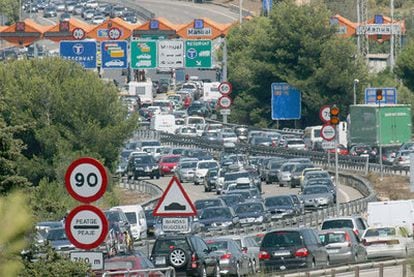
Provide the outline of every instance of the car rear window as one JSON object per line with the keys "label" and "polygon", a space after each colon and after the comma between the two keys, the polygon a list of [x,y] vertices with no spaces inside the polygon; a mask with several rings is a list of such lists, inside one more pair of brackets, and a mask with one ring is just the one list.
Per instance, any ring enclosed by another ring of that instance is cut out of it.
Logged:
{"label": "car rear window", "polygon": [[153,251],[157,253],[168,253],[172,251],[173,249],[178,248],[182,249],[185,251],[189,251],[190,249],[189,245],[185,239],[176,239],[172,240],[157,240],[154,245],[154,249]]}
{"label": "car rear window", "polygon": [[325,245],[333,243],[339,243],[344,242],[346,241],[345,234],[346,233],[327,233],[325,234],[320,234],[319,237],[320,241]]}
{"label": "car rear window", "polygon": [[303,241],[300,232],[294,231],[277,231],[275,232],[269,233],[265,235],[262,241],[261,246],[262,247],[282,247],[295,246],[299,246],[303,245]]}
{"label": "car rear window", "polygon": [[137,219],[136,214],[135,212],[125,212],[125,214],[130,224],[135,224],[137,223]]}
{"label": "car rear window", "polygon": [[353,223],[351,219],[340,219],[336,220],[332,220],[326,221],[322,224],[322,229],[328,229],[345,228],[349,228],[353,229],[354,228]]}
{"label": "car rear window", "polygon": [[396,235],[396,231],[395,228],[371,228],[373,229],[368,229],[365,234],[364,237],[381,237],[394,236]]}
{"label": "car rear window", "polygon": [[228,248],[228,242],[226,241],[207,241],[208,246],[211,248],[215,247],[218,250],[227,250]]}

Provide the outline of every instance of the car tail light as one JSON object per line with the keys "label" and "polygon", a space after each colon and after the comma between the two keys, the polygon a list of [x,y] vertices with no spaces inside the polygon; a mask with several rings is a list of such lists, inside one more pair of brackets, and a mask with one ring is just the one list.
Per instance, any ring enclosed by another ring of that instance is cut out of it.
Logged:
{"label": "car tail light", "polygon": [[356,236],[359,236],[359,230],[358,229],[354,229],[353,231]]}
{"label": "car tail light", "polygon": [[298,249],[295,253],[295,256],[298,257],[307,257],[309,254],[309,252],[307,248],[302,248]]}
{"label": "car tail light", "polygon": [[270,254],[266,251],[260,251],[259,254],[259,260],[266,260],[270,259]]}
{"label": "car tail light", "polygon": [[345,235],[345,239],[348,243],[348,247],[351,247],[351,239],[348,233],[346,231]]}
{"label": "car tail light", "polygon": [[222,260],[226,260],[231,259],[232,255],[231,253],[227,253],[223,255],[219,258]]}
{"label": "car tail light", "polygon": [[191,257],[191,267],[194,268],[198,268],[197,262],[198,258],[196,254],[197,253],[193,253]]}

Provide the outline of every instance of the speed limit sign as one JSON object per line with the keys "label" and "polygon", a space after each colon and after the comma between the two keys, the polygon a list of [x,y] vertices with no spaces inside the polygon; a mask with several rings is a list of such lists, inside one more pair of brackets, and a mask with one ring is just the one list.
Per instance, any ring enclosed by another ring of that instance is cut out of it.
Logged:
{"label": "speed limit sign", "polygon": [[121,37],[121,33],[122,34],[120,29],[116,27],[113,27],[109,29],[108,33],[108,37],[113,40],[117,40]]}
{"label": "speed limit sign", "polygon": [[87,157],[83,157],[71,163],[66,172],[65,177],[65,182],[66,188],[70,195],[75,199],[81,202],[86,203],[90,203],[97,200],[102,197],[106,190],[108,180],[105,168],[100,162],[95,159]]}
{"label": "speed limit sign", "polygon": [[82,28],[74,28],[72,32],[72,37],[77,40],[81,40],[85,37],[86,33]]}
{"label": "speed limit sign", "polygon": [[222,82],[218,87],[218,91],[223,95],[227,95],[231,93],[232,91],[232,87],[231,83],[227,82]]}

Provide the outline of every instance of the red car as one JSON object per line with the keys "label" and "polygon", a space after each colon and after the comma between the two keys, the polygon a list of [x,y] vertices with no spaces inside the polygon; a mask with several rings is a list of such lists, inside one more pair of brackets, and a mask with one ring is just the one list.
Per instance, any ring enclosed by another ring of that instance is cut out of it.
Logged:
{"label": "red car", "polygon": [[[349,153],[348,148],[341,144],[340,143],[337,147],[338,154],[341,155],[348,155]],[[329,149],[328,152],[331,153],[335,153],[335,149]]]}
{"label": "red car", "polygon": [[[104,264],[104,271],[96,271],[94,272],[96,276],[102,276],[106,272],[114,272],[107,276],[116,277],[122,277],[127,275],[124,274],[128,271],[141,270],[150,269],[154,269],[154,265],[152,263],[147,257],[139,255],[125,255],[120,256],[115,256],[110,258],[106,258]],[[143,277],[145,276],[156,277],[165,276],[159,271],[155,271],[155,270],[147,275],[143,272],[139,273],[131,273],[127,276],[135,276]],[[125,273],[120,273],[124,271]]]}
{"label": "red car", "polygon": [[172,174],[178,163],[180,159],[180,155],[165,155],[160,158],[159,163],[160,175],[163,176],[168,174]]}

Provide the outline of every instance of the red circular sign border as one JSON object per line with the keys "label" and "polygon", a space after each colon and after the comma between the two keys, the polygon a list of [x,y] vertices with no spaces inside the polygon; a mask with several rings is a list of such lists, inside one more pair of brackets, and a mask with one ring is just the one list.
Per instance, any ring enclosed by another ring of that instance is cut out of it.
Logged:
{"label": "red circular sign border", "polygon": [[[232,90],[232,84],[229,82],[222,82],[218,87],[219,92],[224,96],[226,96],[230,94],[231,94]],[[223,84],[227,84],[230,88],[229,92],[227,93],[225,93],[221,92],[220,88],[222,85]]]}
{"label": "red circular sign border", "polygon": [[[86,37],[86,33],[84,29],[77,27],[73,29],[72,32],[72,38],[76,40],[82,40]],[[83,35],[81,39],[80,37],[79,39],[74,36],[74,32],[77,30],[81,30],[83,31]]]}
{"label": "red circular sign border", "polygon": [[[120,28],[116,27],[111,27],[108,31],[108,38],[112,40],[119,40],[121,38],[122,34],[122,30]],[[109,34],[111,30],[116,30],[114,29],[118,30],[120,35],[116,38],[111,38],[109,35]]]}
{"label": "red circular sign border", "polygon": [[[67,169],[65,176],[65,185],[68,192],[73,198],[83,203],[88,204],[97,200],[102,197],[106,190],[108,182],[108,179],[105,168],[103,166],[98,160],[88,157],[84,157],[78,159],[71,163]],[[91,164],[97,168],[101,175],[102,179],[102,184],[100,190],[94,195],[88,197],[84,197],[76,193],[71,186],[70,181],[70,177],[74,169],[79,165],[85,163]]]}
{"label": "red circular sign border", "polygon": [[[331,141],[335,139],[336,135],[336,129],[334,125],[330,124],[326,124],[322,125],[322,127],[320,133],[321,137],[326,141]],[[322,130],[327,126],[333,126],[333,127],[335,131],[335,135],[334,137],[330,139],[326,139],[323,135],[323,134]]]}
{"label": "red circular sign border", "polygon": [[321,107],[319,111],[319,117],[323,123],[327,123],[330,121],[328,120],[325,121],[322,116],[322,112],[325,108],[329,108],[330,110],[330,106],[329,105],[325,105]]}
{"label": "red circular sign border", "polygon": [[[103,242],[104,242],[106,237],[108,233],[108,221],[104,213],[98,208],[94,206],[90,205],[81,205],[76,207],[72,210],[70,212],[67,216],[65,220],[65,232],[70,242],[76,247],[82,249],[89,250],[97,247]],[[101,220],[102,224],[102,233],[94,243],[88,244],[81,243],[76,240],[70,230],[70,224],[76,214],[80,212],[85,210],[90,211],[96,213]]]}
{"label": "red circular sign border", "polygon": [[[219,106],[220,107],[223,109],[229,109],[233,103],[233,99],[229,96],[228,95],[228,94],[224,95],[223,95],[220,97],[219,98],[217,102],[217,103]],[[220,102],[220,98],[221,99],[224,98],[229,98],[230,100],[230,105],[227,107],[223,107]]]}

